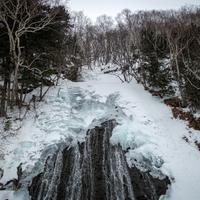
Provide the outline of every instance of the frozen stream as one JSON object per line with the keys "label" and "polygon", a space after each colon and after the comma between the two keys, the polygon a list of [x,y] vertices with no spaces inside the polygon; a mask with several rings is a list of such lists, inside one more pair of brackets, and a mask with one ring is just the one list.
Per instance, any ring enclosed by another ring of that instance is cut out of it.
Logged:
{"label": "frozen stream", "polygon": [[[51,89],[43,103],[39,104],[36,112],[30,112],[24,121],[21,128],[16,134],[11,137],[3,137],[0,141],[1,152],[0,164],[0,168],[4,170],[4,174],[0,181],[5,185],[7,181],[17,178],[17,168],[22,162],[23,176],[21,180],[22,190],[18,192],[12,191],[12,184],[6,186],[4,191],[0,191],[0,199],[19,200],[28,200],[27,191],[23,189],[30,185],[33,177],[37,177],[39,173],[44,173],[45,169],[44,165],[49,155],[55,155],[54,158],[58,156],[58,151],[63,150],[67,148],[73,151],[77,150],[77,145],[82,144],[87,147],[88,141],[88,131],[110,120],[115,119],[117,124],[109,135],[109,148],[116,147],[120,144],[120,148],[116,148],[114,155],[118,157],[117,162],[126,162],[122,165],[127,167],[126,171],[134,167],[146,176],[145,172],[151,177],[164,180],[164,173],[172,180],[172,185],[167,192],[167,197],[161,197],[170,200],[186,200],[190,199],[195,200],[199,200],[199,182],[200,174],[198,166],[200,166],[200,155],[195,147],[187,143],[182,139],[184,136],[189,137],[192,131],[194,137],[198,138],[198,132],[188,129],[184,123],[173,119],[170,109],[165,106],[162,102],[144,91],[142,87],[134,82],[130,84],[123,84],[115,77],[96,72],[91,75],[91,73],[87,73],[83,82],[73,83],[69,81],[62,81],[59,86]],[[117,171],[116,177],[127,172]],[[81,155],[83,160],[86,156],[80,153],[75,155]],[[131,176],[128,178],[130,184]],[[112,160],[109,162],[116,162]]]}

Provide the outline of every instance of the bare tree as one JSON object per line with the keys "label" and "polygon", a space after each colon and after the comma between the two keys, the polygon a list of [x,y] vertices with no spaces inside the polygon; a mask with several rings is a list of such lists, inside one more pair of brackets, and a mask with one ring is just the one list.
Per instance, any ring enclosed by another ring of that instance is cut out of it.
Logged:
{"label": "bare tree", "polygon": [[[0,8],[0,20],[4,25],[6,27],[9,40],[11,61],[14,65],[13,80],[12,86],[11,101],[11,107],[14,104],[18,104],[19,100],[18,91],[19,87],[18,82],[18,75],[20,68],[25,67],[30,68],[32,62],[27,65],[25,63],[22,52],[23,52],[23,47],[21,43],[22,38],[28,33],[34,33],[46,28],[46,27],[52,23],[55,16],[56,15],[55,10],[47,13],[42,13],[41,6],[44,2],[41,0],[5,0],[1,1]],[[52,5],[52,0],[51,3]],[[49,8],[50,10],[50,5]]]}

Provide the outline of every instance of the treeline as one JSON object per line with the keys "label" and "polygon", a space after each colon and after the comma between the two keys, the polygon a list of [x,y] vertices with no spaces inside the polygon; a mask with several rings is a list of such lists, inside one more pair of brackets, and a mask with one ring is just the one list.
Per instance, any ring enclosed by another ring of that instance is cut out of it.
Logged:
{"label": "treeline", "polygon": [[89,65],[96,62],[104,64],[113,63],[117,65],[117,70],[121,72],[125,81],[129,81],[134,77],[136,80],[144,85],[145,89],[156,92],[161,96],[179,96],[183,107],[189,106],[194,110],[200,108],[200,19],[200,7],[185,7],[178,11],[171,10],[165,11],[149,11],[134,13],[127,9],[124,10],[117,16],[114,22],[110,16],[100,16],[97,20],[94,26],[89,19],[80,12],[74,14],[74,22],[77,28],[75,30],[78,37],[78,41],[85,55],[85,63]]}
{"label": "treeline", "polygon": [[50,86],[55,85],[61,76],[65,76],[74,81],[77,77],[78,68],[81,65],[80,50],[77,45],[76,36],[71,32],[72,26],[70,22],[70,16],[67,10],[56,1],[56,2],[44,0],[1,0],[0,3],[0,116],[6,116],[7,110],[17,106],[20,108],[25,105],[27,94],[36,88],[40,87],[40,93],[39,97],[32,96],[35,98],[30,101],[41,100],[47,92]]}

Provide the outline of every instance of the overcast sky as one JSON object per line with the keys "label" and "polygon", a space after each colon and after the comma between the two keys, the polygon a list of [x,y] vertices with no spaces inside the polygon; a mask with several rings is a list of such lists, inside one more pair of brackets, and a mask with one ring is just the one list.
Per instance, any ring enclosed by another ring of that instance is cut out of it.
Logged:
{"label": "overcast sky", "polygon": [[68,7],[69,5],[70,10],[77,11],[82,11],[89,17],[94,21],[95,20],[97,16],[104,14],[115,17],[117,13],[119,13],[122,9],[127,8],[128,8],[133,11],[141,10],[162,9],[177,9],[181,7],[182,6],[191,4],[196,5],[200,5],[200,0],[69,0]]}

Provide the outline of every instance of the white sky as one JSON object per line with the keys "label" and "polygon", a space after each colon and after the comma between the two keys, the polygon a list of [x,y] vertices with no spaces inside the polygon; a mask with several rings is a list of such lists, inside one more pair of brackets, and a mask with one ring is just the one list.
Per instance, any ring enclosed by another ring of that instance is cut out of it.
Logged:
{"label": "white sky", "polygon": [[119,13],[122,9],[127,8],[131,10],[132,11],[142,10],[161,9],[177,9],[181,7],[182,6],[191,4],[196,5],[200,5],[200,0],[69,0],[68,5],[70,9],[70,10],[77,11],[83,11],[86,16],[90,17],[93,21],[97,18],[96,17],[101,15],[104,14],[115,17],[117,13]]}

